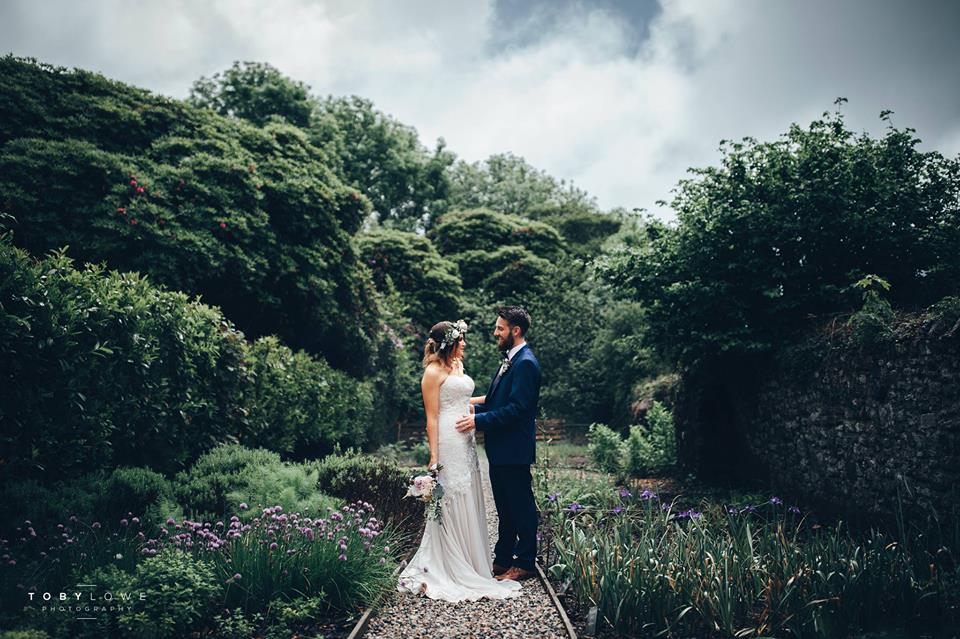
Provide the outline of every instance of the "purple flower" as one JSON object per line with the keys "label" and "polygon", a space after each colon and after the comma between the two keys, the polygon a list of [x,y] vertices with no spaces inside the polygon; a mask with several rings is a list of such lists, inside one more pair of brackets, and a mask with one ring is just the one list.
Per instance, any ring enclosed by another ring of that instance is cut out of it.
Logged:
{"label": "purple flower", "polygon": [[661,510],[665,511],[670,509],[670,504],[666,503],[662,503],[661,506]]}
{"label": "purple flower", "polygon": [[728,507],[726,511],[730,514],[737,514],[738,510],[734,507]]}
{"label": "purple flower", "polygon": [[770,503],[774,505],[780,505],[784,502],[778,497],[774,496],[770,499]]}
{"label": "purple flower", "polygon": [[347,556],[346,555],[341,553],[338,557],[339,560],[341,561],[345,561],[347,560]]}
{"label": "purple flower", "polygon": [[176,524],[175,520],[171,517],[168,517],[167,521],[166,519],[166,524],[169,525],[174,525]]}
{"label": "purple flower", "polygon": [[276,550],[278,548],[278,544],[276,542],[272,542],[269,547],[271,551],[272,550]]}
{"label": "purple flower", "polygon": [[127,519],[125,518],[123,519],[121,519],[120,522],[121,526],[125,527],[128,526],[129,523]]}
{"label": "purple flower", "polygon": [[583,506],[577,502],[574,502],[569,505],[568,509],[572,512],[576,512],[583,509]]}
{"label": "purple flower", "polygon": [[247,510],[249,506],[248,505],[247,503],[243,502],[242,501],[239,505],[239,508],[242,510]]}
{"label": "purple flower", "polygon": [[619,514],[623,512],[624,509],[620,506],[618,505],[613,509],[613,513],[615,514]]}
{"label": "purple flower", "polygon": [[101,523],[94,521],[91,526],[93,530],[99,530],[101,527]]}
{"label": "purple flower", "polygon": [[556,502],[559,496],[559,493],[554,493],[548,496],[548,501],[552,503],[552,502]]}
{"label": "purple flower", "polygon": [[632,494],[627,488],[623,487],[619,489],[619,496],[624,499],[626,499],[632,497]]}
{"label": "purple flower", "polygon": [[241,579],[241,575],[240,573],[236,573],[233,575],[233,579],[235,580],[239,580]]}
{"label": "purple flower", "polygon": [[796,505],[789,507],[788,511],[794,514],[799,514],[802,512],[801,511]]}
{"label": "purple flower", "polygon": [[655,492],[646,489],[641,492],[639,497],[643,500],[648,500],[658,498]]}

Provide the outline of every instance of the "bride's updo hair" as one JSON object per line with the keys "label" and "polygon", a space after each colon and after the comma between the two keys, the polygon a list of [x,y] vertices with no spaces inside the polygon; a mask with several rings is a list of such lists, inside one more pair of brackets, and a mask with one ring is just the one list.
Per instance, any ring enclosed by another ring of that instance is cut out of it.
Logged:
{"label": "bride's updo hair", "polygon": [[453,355],[460,340],[456,339],[452,343],[444,344],[444,338],[448,331],[453,327],[454,323],[449,321],[441,321],[433,326],[430,330],[428,339],[424,349],[424,354],[422,362],[424,368],[428,367],[432,362],[438,361],[446,367],[450,367]]}

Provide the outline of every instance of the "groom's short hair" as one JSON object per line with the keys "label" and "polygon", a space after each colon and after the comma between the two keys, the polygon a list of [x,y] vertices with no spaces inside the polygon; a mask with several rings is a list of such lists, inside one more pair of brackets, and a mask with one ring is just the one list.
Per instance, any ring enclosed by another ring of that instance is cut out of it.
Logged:
{"label": "groom's short hair", "polygon": [[504,319],[512,326],[518,326],[522,336],[525,335],[531,325],[531,319],[530,315],[523,307],[517,306],[503,306],[497,309],[498,316]]}

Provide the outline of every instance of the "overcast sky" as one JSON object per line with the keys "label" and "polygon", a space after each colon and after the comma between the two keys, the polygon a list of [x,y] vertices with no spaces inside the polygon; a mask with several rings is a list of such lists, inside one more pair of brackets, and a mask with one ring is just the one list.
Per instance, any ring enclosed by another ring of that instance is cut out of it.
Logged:
{"label": "overcast sky", "polygon": [[656,206],[690,167],[717,163],[719,140],[751,135],[767,141],[778,137],[793,121],[806,125],[841,96],[850,99],[843,109],[852,128],[882,134],[879,111],[892,108],[894,125],[915,127],[924,147],[954,156],[960,152],[960,2],[857,0],[810,1],[740,0],[531,1],[299,0],[168,0],[154,2],[107,0],[0,0],[0,52],[98,71],[107,76],[177,98],[186,97],[193,80],[228,68],[234,60],[265,61],[311,86],[315,94],[357,94],[372,99],[378,108],[415,127],[430,148],[441,135],[458,157],[471,161],[509,150],[559,178],[571,179],[597,197],[601,207],[643,207],[666,218],[672,215]]}

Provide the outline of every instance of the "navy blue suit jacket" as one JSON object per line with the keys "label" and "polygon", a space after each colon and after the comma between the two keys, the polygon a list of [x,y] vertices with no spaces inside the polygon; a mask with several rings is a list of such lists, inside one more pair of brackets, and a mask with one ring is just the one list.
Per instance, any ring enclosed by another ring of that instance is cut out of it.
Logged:
{"label": "navy blue suit jacket", "polygon": [[526,343],[514,356],[506,373],[497,381],[495,376],[483,404],[476,405],[475,425],[477,430],[484,433],[486,452],[490,465],[527,465],[535,463],[535,450],[536,432],[535,421],[541,381],[541,369],[538,361]]}

